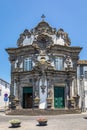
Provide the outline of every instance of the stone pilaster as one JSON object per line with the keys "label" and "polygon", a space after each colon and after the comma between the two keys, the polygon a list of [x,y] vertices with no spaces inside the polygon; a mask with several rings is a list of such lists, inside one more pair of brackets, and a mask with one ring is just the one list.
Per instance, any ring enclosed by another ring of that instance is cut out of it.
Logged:
{"label": "stone pilaster", "polygon": [[67,110],[68,106],[68,101],[69,97],[68,92],[68,90],[69,92],[67,83],[66,81],[65,92],[65,107]]}

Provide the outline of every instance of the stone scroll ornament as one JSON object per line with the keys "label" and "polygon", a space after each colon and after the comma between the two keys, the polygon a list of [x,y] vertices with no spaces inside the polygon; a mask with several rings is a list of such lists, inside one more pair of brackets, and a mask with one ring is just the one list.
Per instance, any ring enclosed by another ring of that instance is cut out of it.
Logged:
{"label": "stone scroll ornament", "polygon": [[72,61],[70,56],[67,56],[65,61],[67,65],[67,69],[71,68],[72,66]]}
{"label": "stone scroll ornament", "polygon": [[43,94],[45,91],[46,86],[44,85],[41,86],[42,92]]}

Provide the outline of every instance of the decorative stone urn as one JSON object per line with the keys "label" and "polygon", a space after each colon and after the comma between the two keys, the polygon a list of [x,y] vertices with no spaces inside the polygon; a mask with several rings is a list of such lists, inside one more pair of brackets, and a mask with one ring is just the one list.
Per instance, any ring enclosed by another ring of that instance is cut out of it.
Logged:
{"label": "decorative stone urn", "polygon": [[47,103],[52,103],[52,98],[47,98]]}
{"label": "decorative stone urn", "polygon": [[18,119],[13,119],[8,122],[11,123],[12,127],[20,127],[21,121]]}
{"label": "decorative stone urn", "polygon": [[39,103],[40,99],[41,98],[34,98],[34,103]]}
{"label": "decorative stone urn", "polygon": [[37,120],[37,122],[38,122],[40,126],[44,126],[47,125],[47,120],[48,122],[47,118],[43,117],[39,117]]}
{"label": "decorative stone urn", "polygon": [[52,105],[52,98],[47,98],[47,107],[49,107],[49,109]]}
{"label": "decorative stone urn", "polygon": [[37,107],[39,106],[40,98],[36,97],[38,98],[34,98],[34,106]]}

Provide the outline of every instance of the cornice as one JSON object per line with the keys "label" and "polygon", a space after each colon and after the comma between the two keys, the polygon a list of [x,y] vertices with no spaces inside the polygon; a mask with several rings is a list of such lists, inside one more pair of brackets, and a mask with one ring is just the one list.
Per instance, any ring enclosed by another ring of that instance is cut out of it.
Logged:
{"label": "cornice", "polygon": [[71,52],[80,52],[82,49],[82,47],[76,46],[67,46],[57,45],[56,44],[49,46],[48,49],[53,50],[58,50]]}
{"label": "cornice", "polygon": [[77,64],[80,65],[87,65],[87,60],[78,60]]}
{"label": "cornice", "polygon": [[23,46],[19,48],[9,48],[5,49],[8,53],[9,54],[13,54],[24,51],[26,51],[30,50],[28,51],[32,50],[30,51],[34,50],[34,47],[31,45],[27,45],[29,46]]}

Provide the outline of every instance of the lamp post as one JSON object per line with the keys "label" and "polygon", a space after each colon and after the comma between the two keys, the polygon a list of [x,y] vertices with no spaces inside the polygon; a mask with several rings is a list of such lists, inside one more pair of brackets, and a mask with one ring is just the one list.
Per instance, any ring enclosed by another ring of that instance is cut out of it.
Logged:
{"label": "lamp post", "polygon": [[84,81],[84,76],[82,74],[80,78],[81,84],[80,82],[81,88],[81,111],[84,112],[86,111],[85,106],[85,94]]}

